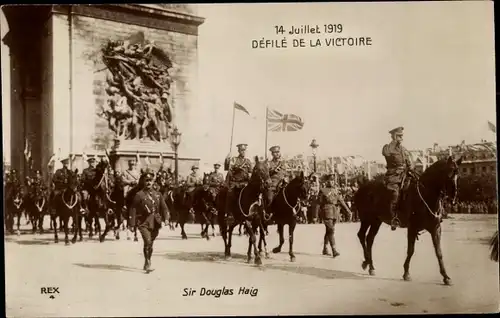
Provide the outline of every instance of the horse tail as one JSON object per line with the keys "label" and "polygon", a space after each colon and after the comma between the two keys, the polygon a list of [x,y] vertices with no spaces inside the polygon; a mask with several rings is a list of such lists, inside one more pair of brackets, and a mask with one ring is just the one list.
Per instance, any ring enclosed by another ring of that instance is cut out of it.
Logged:
{"label": "horse tail", "polygon": [[490,248],[491,250],[490,255],[490,259],[496,262],[499,262],[499,231],[497,230],[495,234],[493,236],[490,241]]}

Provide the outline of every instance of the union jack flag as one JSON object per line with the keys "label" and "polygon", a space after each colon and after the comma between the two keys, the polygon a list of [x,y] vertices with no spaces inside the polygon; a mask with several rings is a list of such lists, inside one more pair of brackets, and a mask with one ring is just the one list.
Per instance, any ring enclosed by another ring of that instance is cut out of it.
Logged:
{"label": "union jack flag", "polygon": [[276,110],[271,109],[267,109],[267,125],[268,131],[277,132],[284,132],[297,131],[302,129],[304,125],[303,120],[298,116],[294,114],[284,114]]}

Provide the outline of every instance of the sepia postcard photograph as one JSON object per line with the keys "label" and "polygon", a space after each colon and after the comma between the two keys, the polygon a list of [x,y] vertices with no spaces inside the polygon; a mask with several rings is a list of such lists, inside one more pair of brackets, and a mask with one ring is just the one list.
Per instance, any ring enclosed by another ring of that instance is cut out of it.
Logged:
{"label": "sepia postcard photograph", "polygon": [[494,9],[492,1],[178,4],[9,5],[1,6],[1,42],[4,248],[6,317],[76,317],[346,315],[498,313],[500,300],[497,164]]}

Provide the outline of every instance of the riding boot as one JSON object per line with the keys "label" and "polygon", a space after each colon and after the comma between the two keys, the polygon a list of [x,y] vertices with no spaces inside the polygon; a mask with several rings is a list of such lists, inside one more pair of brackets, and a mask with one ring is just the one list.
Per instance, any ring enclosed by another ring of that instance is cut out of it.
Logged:
{"label": "riding boot", "polygon": [[152,264],[151,259],[153,251],[153,249],[151,246],[148,250],[148,260],[149,268],[147,269],[150,269]]}
{"label": "riding boot", "polygon": [[145,271],[149,270],[150,266],[149,259],[149,249],[146,247],[144,247],[143,250],[143,252],[145,260],[144,266],[143,268]]}
{"label": "riding boot", "polygon": [[326,256],[330,256],[331,255],[327,247],[328,243],[328,240],[327,233],[325,233],[324,240],[324,244],[322,254]]}
{"label": "riding boot", "polygon": [[390,209],[389,209],[391,217],[391,229],[392,231],[396,230],[399,226],[399,220],[397,216],[398,195],[398,192],[394,191],[391,196]]}
{"label": "riding boot", "polygon": [[336,246],[335,242],[334,233],[332,232],[333,233],[329,233],[328,239],[332,250],[332,257],[334,258],[340,255],[340,253],[336,250]]}

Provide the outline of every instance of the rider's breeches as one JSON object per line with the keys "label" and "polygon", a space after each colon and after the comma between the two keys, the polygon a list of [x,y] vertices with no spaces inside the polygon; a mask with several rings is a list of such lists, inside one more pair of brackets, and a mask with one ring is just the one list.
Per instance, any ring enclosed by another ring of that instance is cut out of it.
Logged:
{"label": "rider's breeches", "polygon": [[188,207],[191,208],[193,206],[194,202],[194,195],[195,191],[191,191],[186,193],[186,202]]}
{"label": "rider's breeches", "polygon": [[143,247],[144,256],[149,259],[150,259],[151,256],[153,251],[153,245],[154,241],[158,235],[159,233],[159,228],[152,229],[146,226],[139,226],[138,229],[141,234],[143,241],[144,246]]}
{"label": "rider's breeches", "polygon": [[396,208],[397,210],[397,205],[399,193],[399,185],[397,184],[388,184],[387,187],[390,191],[390,213],[394,215]]}
{"label": "rider's breeches", "polygon": [[324,249],[329,244],[333,251],[336,249],[334,233],[335,233],[335,226],[336,220],[331,218],[329,218],[324,220],[325,227],[324,244]]}

